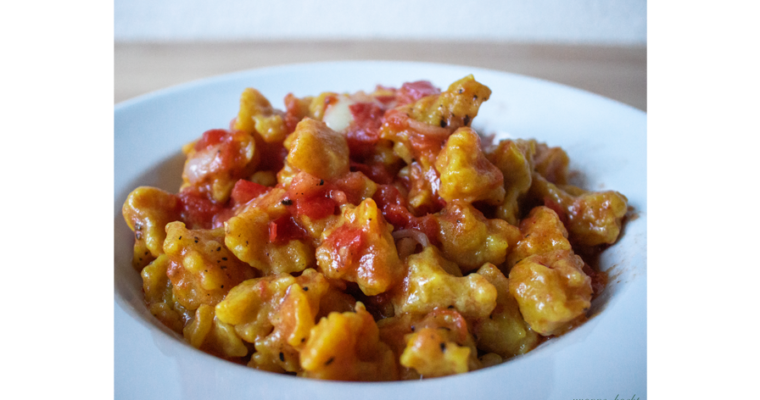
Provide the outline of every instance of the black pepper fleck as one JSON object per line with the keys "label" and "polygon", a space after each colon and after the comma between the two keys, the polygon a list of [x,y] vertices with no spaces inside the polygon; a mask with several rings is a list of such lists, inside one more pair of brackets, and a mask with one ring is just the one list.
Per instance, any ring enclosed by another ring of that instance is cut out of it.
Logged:
{"label": "black pepper fleck", "polygon": [[473,101],[475,101],[479,98],[478,97],[477,95],[473,95]]}
{"label": "black pepper fleck", "polygon": [[319,185],[320,186],[324,185],[324,181],[325,180],[321,179]]}
{"label": "black pepper fleck", "polygon": [[221,249],[221,247],[219,247],[218,246],[217,251],[220,251]]}
{"label": "black pepper fleck", "polygon": [[440,125],[443,128],[447,127],[446,126],[446,121],[445,121],[442,119],[441,118]]}
{"label": "black pepper fleck", "polygon": [[282,352],[280,352],[279,355],[280,361],[284,362],[285,361],[284,357],[284,353]]}
{"label": "black pepper fleck", "polygon": [[227,261],[228,259],[226,257],[222,257],[222,260]]}
{"label": "black pepper fleck", "polygon": [[221,285],[221,288],[224,288],[224,285]]}
{"label": "black pepper fleck", "polygon": [[459,94],[462,94],[464,92],[463,88],[460,88],[459,90]]}
{"label": "black pepper fleck", "polygon": [[469,125],[470,119],[469,115],[465,115],[464,122],[465,125]]}
{"label": "black pepper fleck", "polygon": [[141,240],[142,238],[142,233],[140,232],[136,232],[135,236],[137,240]]}
{"label": "black pepper fleck", "polygon": [[326,366],[331,364],[334,360],[334,357],[332,357],[326,361],[324,365],[326,365]]}
{"label": "black pepper fleck", "polygon": [[445,343],[441,342],[443,343],[440,343],[440,348],[442,352],[445,352],[446,351],[446,347]]}
{"label": "black pepper fleck", "polygon": [[135,229],[139,231],[140,230],[142,230],[142,224],[138,222],[138,223],[135,224]]}
{"label": "black pepper fleck", "polygon": [[308,291],[308,287],[304,286],[303,289],[303,291]]}
{"label": "black pepper fleck", "polygon": [[284,199],[286,200],[282,200],[281,203],[283,205],[288,206],[292,205],[292,200],[288,199]]}
{"label": "black pepper fleck", "polygon": [[146,255],[150,254],[149,253],[149,251],[147,251],[143,254]]}
{"label": "black pepper fleck", "polygon": [[454,309],[454,306],[453,305],[449,305],[448,308],[449,309]]}
{"label": "black pepper fleck", "polygon": [[180,241],[182,238],[182,236],[180,236],[179,239]]}

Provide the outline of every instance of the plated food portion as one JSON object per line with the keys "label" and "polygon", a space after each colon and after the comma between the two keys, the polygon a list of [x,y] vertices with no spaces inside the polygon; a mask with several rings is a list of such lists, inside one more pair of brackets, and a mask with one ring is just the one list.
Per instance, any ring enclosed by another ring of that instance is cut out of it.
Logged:
{"label": "plated food portion", "polygon": [[286,96],[284,111],[276,109],[257,89],[243,91],[239,111],[228,129],[212,129],[182,149],[187,157],[182,175],[183,183],[177,194],[141,186],[128,195],[122,211],[135,236],[133,265],[141,273],[146,304],[155,317],[202,351],[258,369],[320,379],[377,381],[438,377],[485,368],[531,350],[548,337],[558,336],[583,323],[592,298],[604,288],[605,276],[591,268],[578,254],[590,254],[617,241],[628,205],[624,195],[613,191],[589,192],[567,184],[569,158],[562,149],[531,140],[503,140],[497,143],[470,128],[482,103],[489,99],[491,90],[468,75],[442,91],[426,81],[406,83],[399,88],[378,87],[371,93],[344,94],[327,92],[311,97]]}

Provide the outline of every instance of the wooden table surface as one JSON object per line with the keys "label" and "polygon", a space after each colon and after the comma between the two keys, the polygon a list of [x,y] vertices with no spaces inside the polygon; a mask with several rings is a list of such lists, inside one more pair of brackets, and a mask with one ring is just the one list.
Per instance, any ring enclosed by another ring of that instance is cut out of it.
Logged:
{"label": "wooden table surface", "polygon": [[155,90],[206,77],[242,70],[283,64],[335,60],[359,60],[363,59],[421,61],[468,65],[527,75],[561,83],[599,94],[647,111],[647,47],[626,47],[467,42],[417,42],[338,41],[334,42],[269,42],[157,44],[153,43],[115,43],[115,103]]}

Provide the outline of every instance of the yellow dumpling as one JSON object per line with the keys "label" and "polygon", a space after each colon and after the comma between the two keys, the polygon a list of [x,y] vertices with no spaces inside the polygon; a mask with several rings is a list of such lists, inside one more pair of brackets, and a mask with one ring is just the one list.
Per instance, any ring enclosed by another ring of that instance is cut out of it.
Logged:
{"label": "yellow dumpling", "polygon": [[512,268],[509,275],[509,291],[518,302],[521,314],[534,331],[544,336],[560,334],[586,319],[585,311],[589,308],[592,293],[591,280],[582,270],[584,263],[582,259],[567,250],[560,250],[549,253],[534,255],[524,259]]}
{"label": "yellow dumpling", "polygon": [[433,246],[428,246],[421,253],[412,255],[407,258],[408,272],[403,290],[394,297],[393,302],[397,314],[408,313],[426,314],[438,308],[447,308],[451,306],[464,316],[477,318],[488,316],[496,306],[497,290],[486,279],[476,273],[462,277],[458,267],[453,263],[444,259]]}

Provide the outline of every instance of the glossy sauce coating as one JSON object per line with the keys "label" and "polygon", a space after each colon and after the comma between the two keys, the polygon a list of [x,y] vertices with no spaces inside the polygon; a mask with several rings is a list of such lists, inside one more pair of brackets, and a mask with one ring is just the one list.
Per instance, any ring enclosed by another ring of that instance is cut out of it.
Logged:
{"label": "glossy sauce coating", "polygon": [[123,209],[124,219],[135,234],[133,266],[141,273],[146,304],[153,315],[200,350],[255,369],[319,379],[377,381],[442,377],[488,367],[528,352],[544,340],[562,334],[584,322],[591,300],[604,289],[604,274],[592,269],[579,255],[592,254],[618,240],[628,200],[617,191],[589,192],[567,184],[568,155],[561,149],[531,140],[485,141],[471,126],[482,104],[491,96],[491,90],[470,75],[441,90],[426,81],[407,82],[398,89],[380,86],[370,93],[324,93],[306,97],[286,96],[284,110],[277,110],[257,89],[244,89],[238,111],[228,129],[211,129],[183,148],[187,158],[177,194],[150,187],[138,187],[127,197]]}

